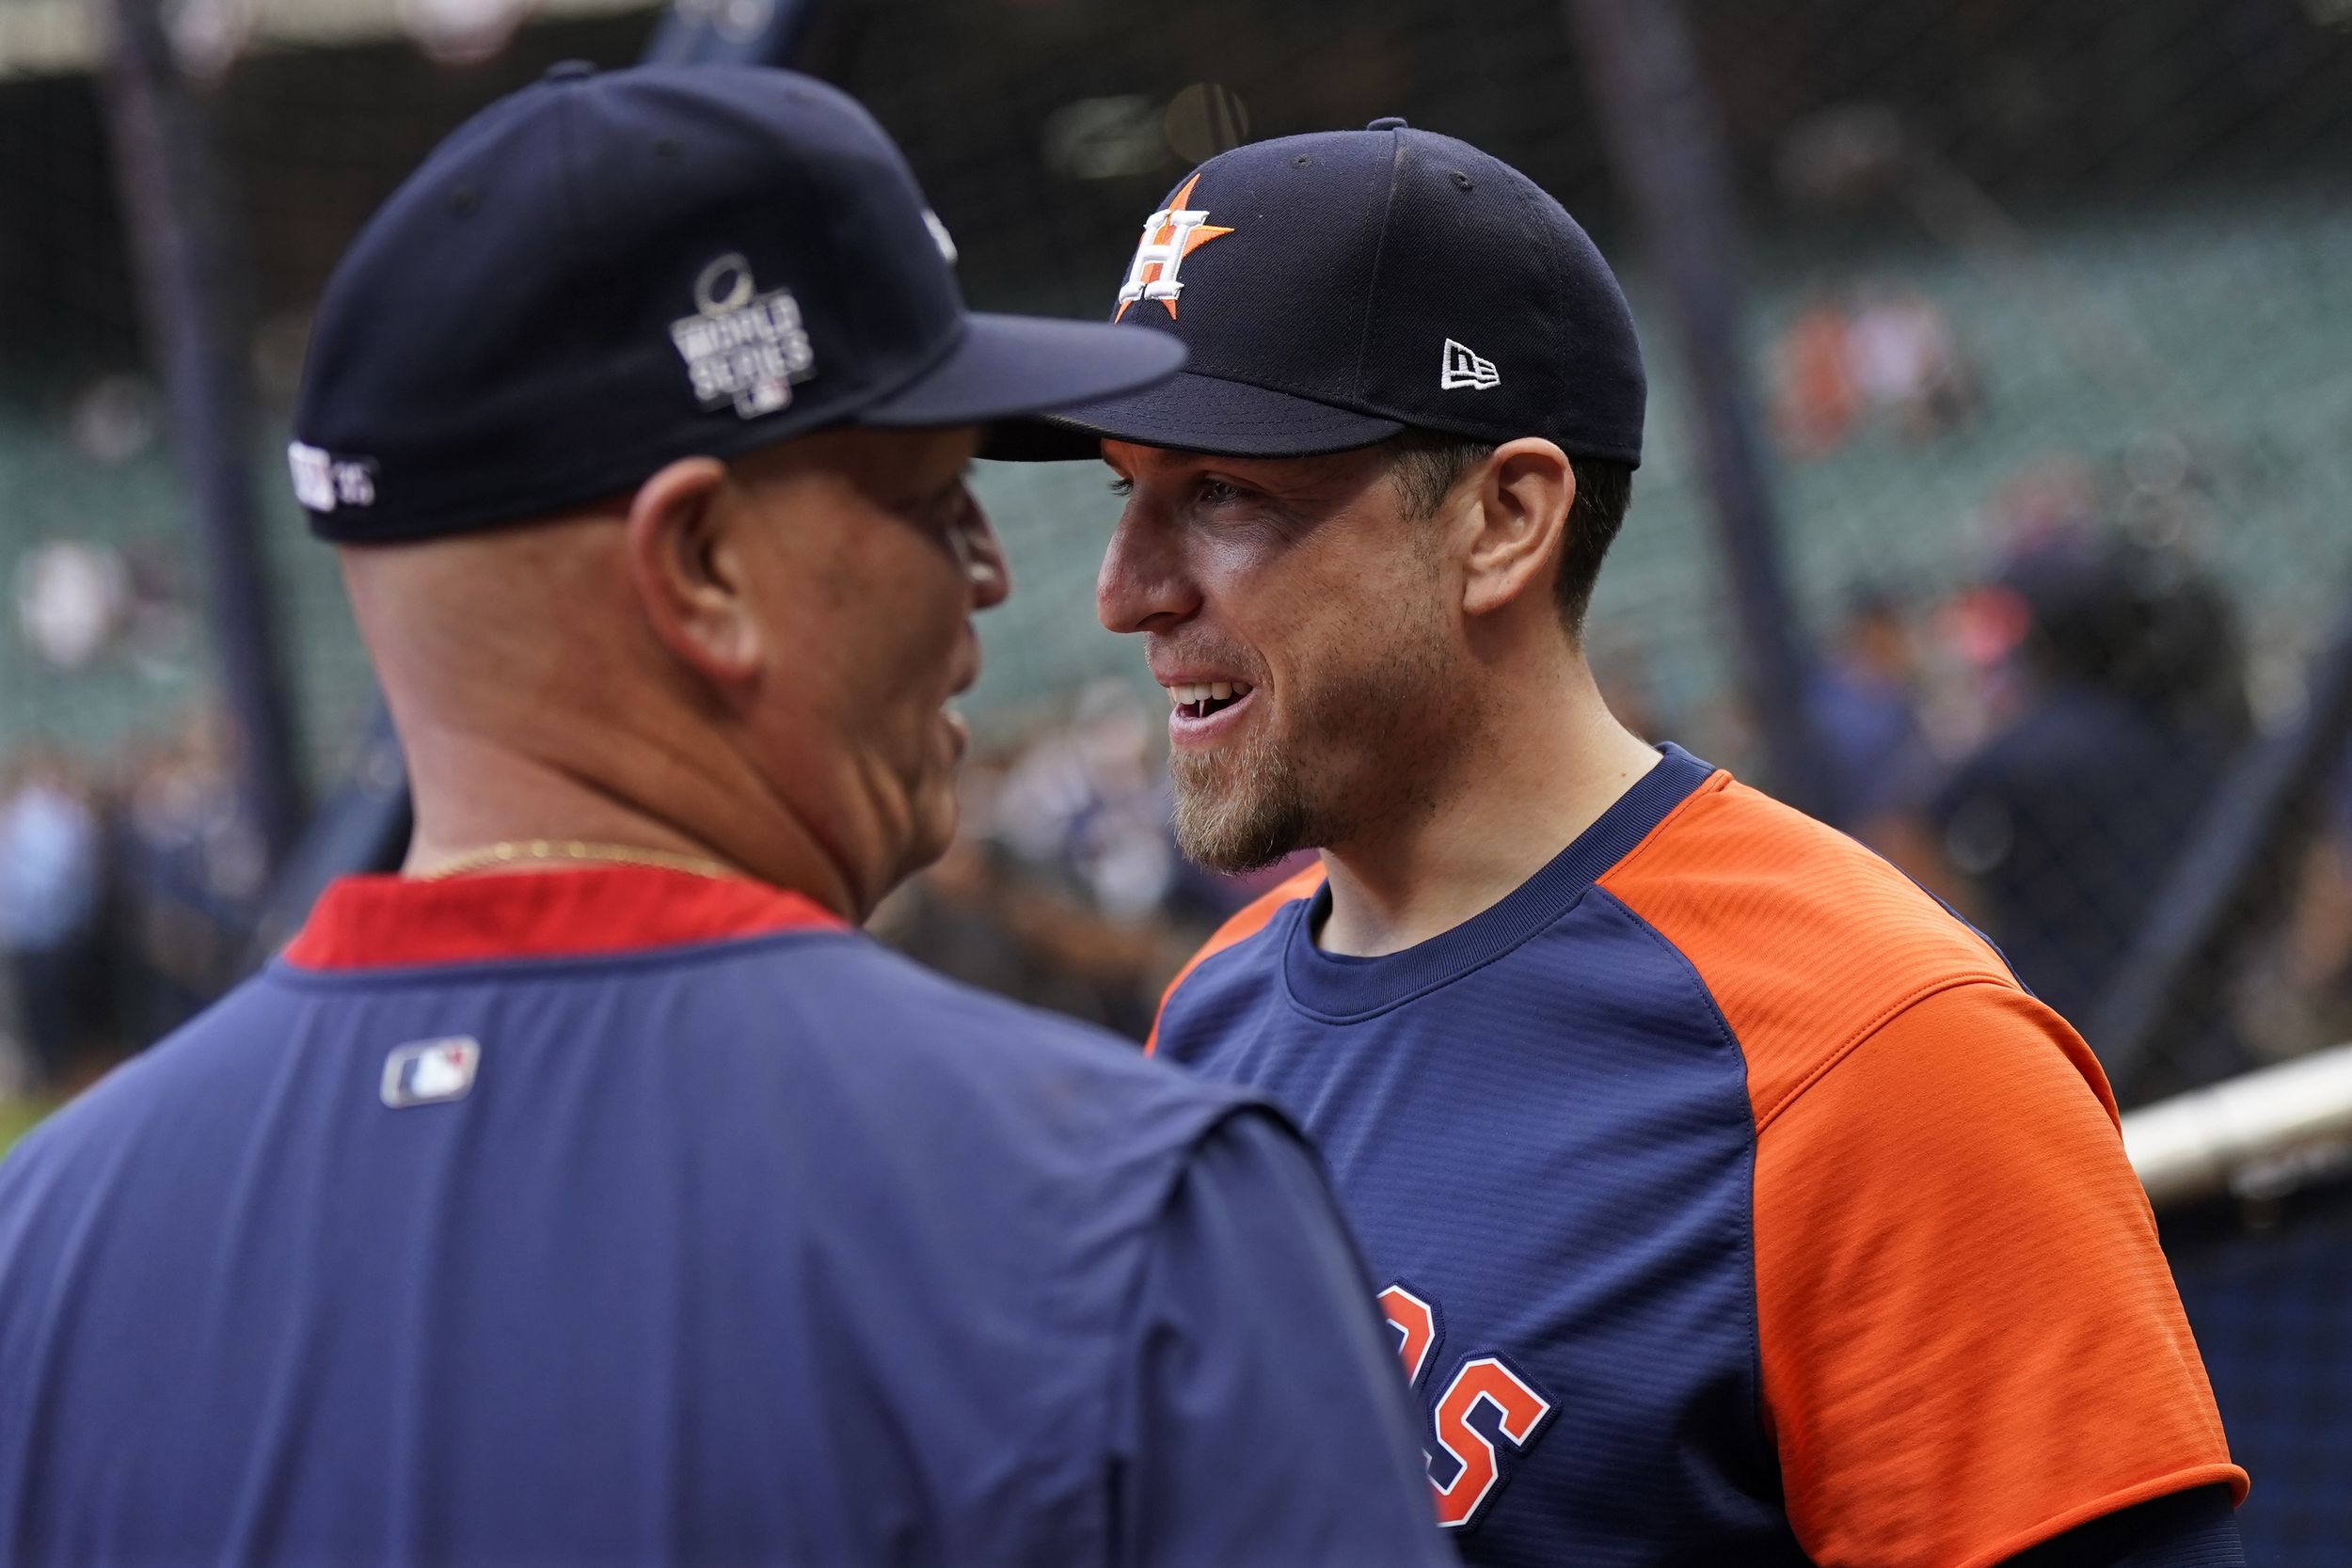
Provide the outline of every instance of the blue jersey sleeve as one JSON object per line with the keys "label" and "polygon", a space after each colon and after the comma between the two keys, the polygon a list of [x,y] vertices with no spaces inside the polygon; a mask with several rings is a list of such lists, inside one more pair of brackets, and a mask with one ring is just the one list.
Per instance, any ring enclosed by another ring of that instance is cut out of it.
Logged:
{"label": "blue jersey sleeve", "polygon": [[1120,1562],[1136,1568],[1382,1567],[1454,1563],[1436,1528],[1424,1464],[1411,1429],[1405,1379],[1376,1320],[1370,1284],[1320,1172],[1296,1135],[1272,1117],[1253,1110],[1227,1117],[1197,1146],[1152,1236],[1129,1328],[1127,1388],[1120,1416]]}
{"label": "blue jersey sleeve", "polygon": [[2247,1568],[2229,1488],[2209,1485],[2141,1503],[2080,1527],[2010,1560],[2007,1568]]}

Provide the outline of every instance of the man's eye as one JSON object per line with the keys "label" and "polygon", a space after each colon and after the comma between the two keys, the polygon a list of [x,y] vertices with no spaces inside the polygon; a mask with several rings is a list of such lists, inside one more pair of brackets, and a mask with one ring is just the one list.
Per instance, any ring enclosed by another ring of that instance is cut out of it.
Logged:
{"label": "man's eye", "polygon": [[1243,499],[1248,494],[1237,486],[1220,479],[1205,478],[1199,482],[1196,490],[1196,499],[1202,504],[1212,506],[1224,504]]}
{"label": "man's eye", "polygon": [[926,498],[914,505],[910,514],[931,528],[944,532],[958,530],[977,505],[967,487],[960,480],[950,488]]}
{"label": "man's eye", "polygon": [[1117,477],[1108,482],[1108,489],[1114,497],[1124,499],[1132,495],[1134,488],[1133,481],[1122,477]]}

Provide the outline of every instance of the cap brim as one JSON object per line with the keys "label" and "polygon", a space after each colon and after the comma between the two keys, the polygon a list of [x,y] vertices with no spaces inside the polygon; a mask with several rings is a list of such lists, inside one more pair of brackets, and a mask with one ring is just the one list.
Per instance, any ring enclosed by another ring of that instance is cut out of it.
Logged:
{"label": "cap brim", "polygon": [[1165,334],[1124,330],[1104,324],[969,312],[958,345],[939,363],[909,386],[858,413],[856,423],[887,428],[919,428],[983,424],[1081,405],[1132,392],[1167,377],[1184,363],[1184,344]]}
{"label": "cap brim", "polygon": [[1381,442],[1406,428],[1402,422],[1202,373],[1184,372],[1141,389],[1061,410],[1050,418],[1023,420],[999,432],[986,455],[1031,462],[1096,456],[1104,438],[1224,456],[1288,458],[1353,450]]}

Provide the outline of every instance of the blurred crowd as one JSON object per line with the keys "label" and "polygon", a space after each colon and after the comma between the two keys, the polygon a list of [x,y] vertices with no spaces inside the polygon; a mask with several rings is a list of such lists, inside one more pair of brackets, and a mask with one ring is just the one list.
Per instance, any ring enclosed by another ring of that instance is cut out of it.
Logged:
{"label": "blurred crowd", "polygon": [[[1995,563],[1980,579],[1941,599],[1916,600],[1883,583],[1856,583],[1817,673],[1810,718],[1829,769],[1836,818],[1993,937],[2027,985],[2096,1038],[2096,1022],[2222,787],[2257,738],[2245,638],[2231,601],[2185,548],[2113,520],[2091,473],[2079,465],[2054,464],[2021,476],[1995,502]],[[2182,1087],[2352,1037],[2352,756],[2298,806],[2286,858],[2264,894],[2241,905],[2224,984],[2201,992],[2197,1014],[2168,1034],[2165,1086]]]}
{"label": "blurred crowd", "polygon": [[26,744],[0,762],[0,1090],[48,1098],[69,1092],[103,1066],[174,1028],[236,977],[263,890],[261,846],[238,811],[223,727],[207,712],[199,712],[167,735],[140,737],[108,757],[91,758],[43,743]]}
{"label": "blurred crowd", "polygon": [[1905,438],[1923,442],[1963,427],[1975,418],[1980,396],[1979,382],[1942,306],[1915,288],[1893,284],[1865,283],[1814,293],[1784,330],[1774,350],[1772,372],[1774,431],[1783,451],[1801,460],[1828,456],[1871,420],[1884,420]]}
{"label": "blurred crowd", "polygon": [[[1883,578],[1852,581],[1820,641],[1809,715],[1831,790],[1830,815],[1991,935],[2032,989],[2082,1025],[2093,1021],[2217,792],[2256,736],[2244,638],[2232,604],[2164,517],[2082,463],[2050,462],[2017,474],[1979,521],[1991,564],[1958,588],[1930,595]],[[252,922],[264,892],[261,849],[238,815],[222,725],[203,714],[98,760],[28,744],[0,770],[0,1070],[39,1093],[69,1090],[90,1067],[154,1039],[219,991],[249,959]],[[1242,879],[1200,873],[1174,849],[1158,692],[1115,678],[1091,684],[1025,720],[998,717],[962,775],[963,830],[944,860],[888,901],[873,922],[877,934],[948,974],[1142,1037],[1168,978],[1222,918],[1294,868],[1292,862]],[[2175,1084],[2196,1083],[2352,1037],[2352,766],[2312,805],[2280,890],[2252,911],[2223,985],[2175,1049]],[[1599,659],[1612,702],[1639,731],[1737,766],[1751,755],[1736,709],[1663,710],[1629,659]]]}

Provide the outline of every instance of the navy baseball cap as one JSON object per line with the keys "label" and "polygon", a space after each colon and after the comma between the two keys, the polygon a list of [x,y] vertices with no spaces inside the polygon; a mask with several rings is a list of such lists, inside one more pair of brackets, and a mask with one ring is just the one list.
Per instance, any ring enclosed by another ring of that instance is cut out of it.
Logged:
{"label": "navy baseball cap", "polygon": [[1189,352],[1184,372],[1149,388],[1105,399],[1024,428],[1015,455],[1041,460],[1095,454],[1102,437],[1238,457],[1308,455],[1372,445],[1411,426],[1494,443],[1529,436],[1549,437],[1568,452],[1639,464],[1646,382],[1631,316],[1616,278],[1589,237],[1558,202],[1518,170],[1461,141],[1382,119],[1364,131],[1303,135],[1243,146],[1211,159],[1180,183],[1146,223],[1113,307],[1119,325],[1182,341]]}
{"label": "navy baseball cap", "polygon": [[606,73],[574,63],[487,108],[450,136],[369,222],[331,277],[319,309],[296,407],[290,457],[296,493],[322,538],[360,543],[412,540],[525,519],[629,489],[670,461],[691,455],[728,456],[833,425],[916,428],[989,423],[1127,392],[1165,376],[1183,361],[1175,341],[1102,326],[965,312],[952,274],[953,245],[889,137],[854,101],[816,80],[778,70],[739,66],[646,67]]}

